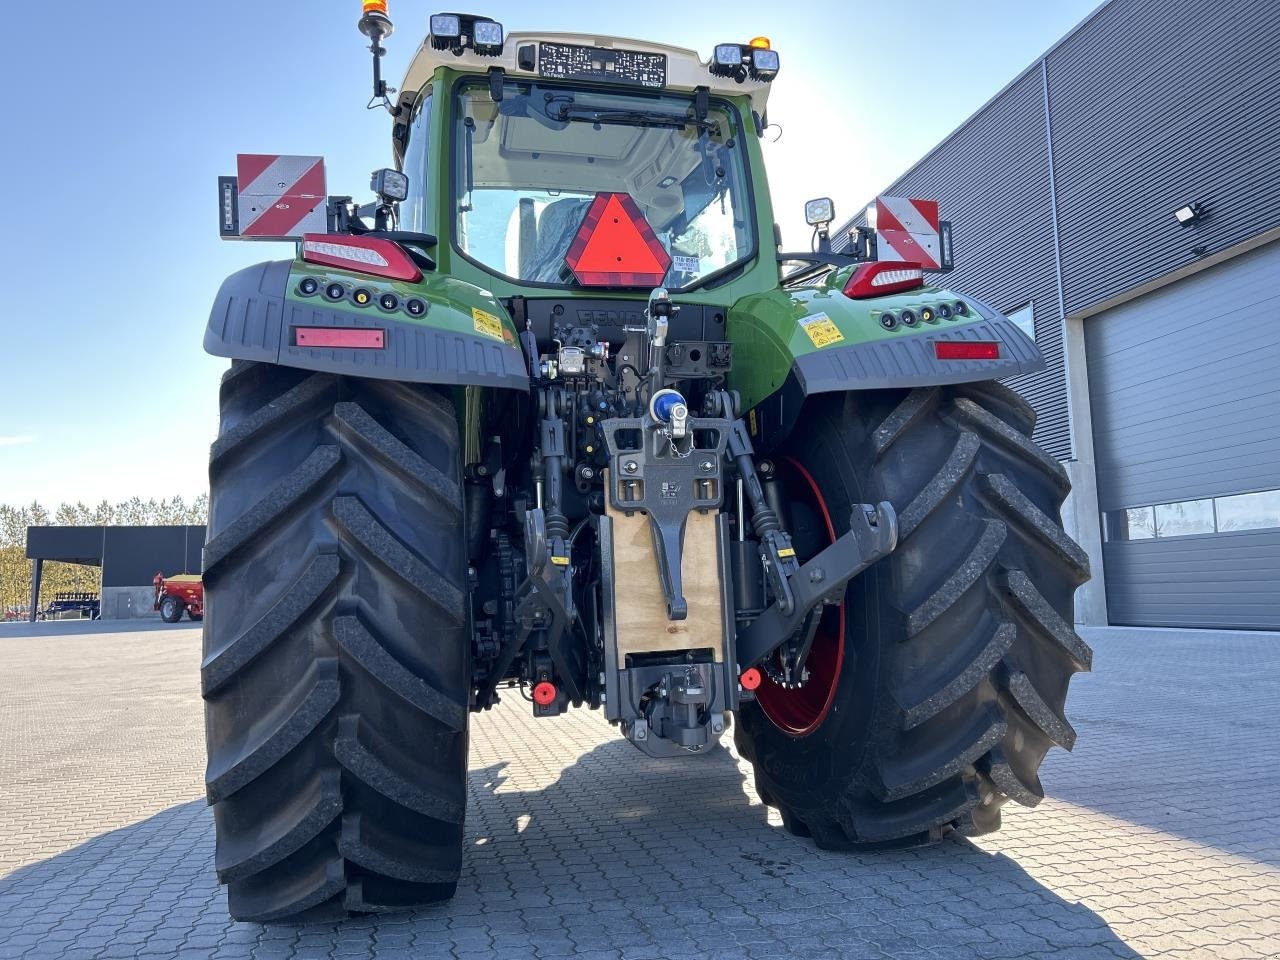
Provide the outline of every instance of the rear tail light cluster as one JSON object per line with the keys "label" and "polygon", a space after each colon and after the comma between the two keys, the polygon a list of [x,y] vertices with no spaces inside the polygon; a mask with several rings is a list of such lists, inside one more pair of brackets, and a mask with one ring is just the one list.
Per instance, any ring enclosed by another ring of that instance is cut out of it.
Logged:
{"label": "rear tail light cluster", "polygon": [[924,286],[924,277],[923,270],[919,265],[899,262],[873,262],[859,266],[851,276],[843,291],[844,295],[851,298],[860,299],[876,297],[918,288]]}
{"label": "rear tail light cluster", "polygon": [[[853,273],[843,291],[845,296],[857,299],[867,299],[915,289],[924,286],[923,268],[915,264],[892,262],[873,262],[859,266]],[[916,327],[922,322],[936,324],[938,320],[960,319],[969,315],[969,308],[964,301],[958,300],[953,302],[922,306],[918,311],[910,308],[879,313],[879,322],[884,329],[892,330],[901,325]],[[967,341],[939,340],[932,343],[937,360],[972,361],[986,361],[999,360],[1001,356],[999,341]]]}
{"label": "rear tail light cluster", "polygon": [[340,268],[375,276],[411,282],[422,280],[422,272],[401,246],[390,240],[339,234],[305,234],[302,245],[302,259],[307,262]]}

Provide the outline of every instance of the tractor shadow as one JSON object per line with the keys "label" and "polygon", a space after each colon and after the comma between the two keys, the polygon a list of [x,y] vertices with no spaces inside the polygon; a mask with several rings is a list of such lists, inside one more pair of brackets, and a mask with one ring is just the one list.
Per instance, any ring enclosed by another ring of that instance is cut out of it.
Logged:
{"label": "tractor shadow", "polygon": [[451,932],[460,930],[458,914],[483,909],[485,918],[510,917],[512,951],[542,943],[544,935],[584,952],[613,950],[638,956],[742,957],[752,944],[798,956],[982,957],[998,945],[1001,956],[1034,957],[1060,951],[1109,948],[1117,957],[1137,957],[1095,912],[1060,897],[1003,854],[990,854],[960,837],[925,849],[867,853],[831,853],[786,833],[744,780],[745,767],[727,748],[690,760],[652,760],[619,738],[590,749],[548,785],[522,788],[525,771],[501,763],[471,771],[467,834],[469,848],[458,896],[449,908],[419,916],[429,925],[448,915]]}
{"label": "tractor shadow", "polygon": [[203,800],[187,802],[0,877],[0,944],[31,958],[114,956],[140,950],[184,957],[319,958],[344,950],[386,958],[600,955],[631,960],[737,960],[758,954],[828,960],[885,956],[900,960],[993,957],[1137,956],[1093,911],[1057,896],[1006,856],[988,854],[962,839],[919,850],[860,854],[828,853],[787,834],[745,785],[739,763],[727,749],[689,761],[652,761],[620,739],[590,748],[554,778],[555,754],[538,755],[536,740],[522,760],[472,768],[463,874],[454,901],[410,913],[372,915],[334,924],[275,926],[231,922],[214,872],[212,819]]}

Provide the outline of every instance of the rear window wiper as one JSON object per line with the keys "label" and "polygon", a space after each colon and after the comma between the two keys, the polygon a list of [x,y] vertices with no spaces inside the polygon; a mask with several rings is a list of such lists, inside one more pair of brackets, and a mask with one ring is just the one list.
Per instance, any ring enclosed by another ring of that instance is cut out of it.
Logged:
{"label": "rear window wiper", "polygon": [[547,117],[560,122],[572,120],[605,124],[614,124],[644,127],[665,127],[680,129],[691,126],[717,137],[720,133],[718,122],[659,111],[595,108],[555,99],[546,105]]}

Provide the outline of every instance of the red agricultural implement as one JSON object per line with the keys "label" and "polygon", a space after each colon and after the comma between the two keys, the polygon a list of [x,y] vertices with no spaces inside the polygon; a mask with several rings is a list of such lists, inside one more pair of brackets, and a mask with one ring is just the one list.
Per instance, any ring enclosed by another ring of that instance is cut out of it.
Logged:
{"label": "red agricultural implement", "polygon": [[157,573],[153,580],[156,592],[153,609],[159,611],[163,620],[169,623],[179,622],[185,610],[192,621],[202,621],[204,606],[204,590],[201,575],[177,575],[167,578],[161,573]]}

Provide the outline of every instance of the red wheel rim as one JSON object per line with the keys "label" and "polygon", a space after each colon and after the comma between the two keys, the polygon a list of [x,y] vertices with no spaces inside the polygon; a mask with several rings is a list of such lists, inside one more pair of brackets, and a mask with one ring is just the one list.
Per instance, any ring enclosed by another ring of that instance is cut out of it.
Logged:
{"label": "red wheel rim", "polygon": [[[796,736],[809,735],[821,725],[832,707],[843,661],[845,626],[845,606],[843,602],[826,610],[819,625],[806,664],[809,674],[807,682],[799,689],[788,689],[776,683],[766,675],[756,693],[757,702],[768,718],[781,729]],[[784,457],[778,463],[794,473],[797,482],[792,485],[794,499],[806,499],[822,519],[827,537],[825,546],[836,539],[835,529],[825,501],[813,477],[800,463],[789,457]]]}

